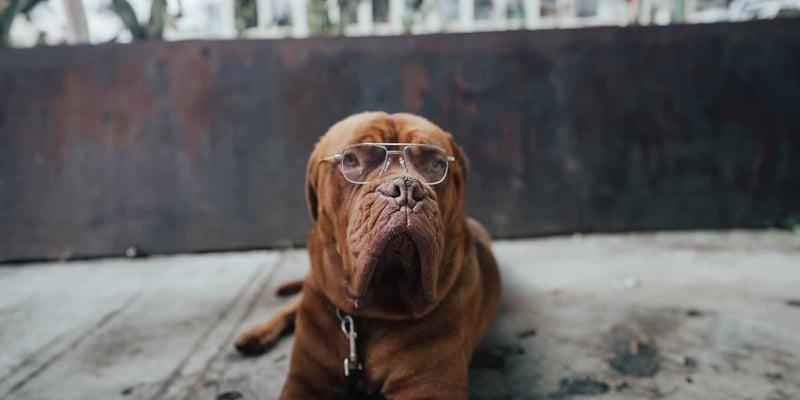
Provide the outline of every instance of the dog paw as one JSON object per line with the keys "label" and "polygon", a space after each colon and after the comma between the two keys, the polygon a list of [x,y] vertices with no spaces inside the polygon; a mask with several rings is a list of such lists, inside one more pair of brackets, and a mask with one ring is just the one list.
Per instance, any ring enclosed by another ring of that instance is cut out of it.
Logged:
{"label": "dog paw", "polygon": [[267,351],[267,346],[264,346],[257,337],[239,337],[234,344],[236,349],[240,354],[245,355],[258,355],[262,354]]}
{"label": "dog paw", "polygon": [[244,355],[258,355],[262,354],[271,348],[277,341],[280,337],[282,331],[281,327],[273,326],[257,326],[241,334],[237,339],[234,344],[237,351]]}

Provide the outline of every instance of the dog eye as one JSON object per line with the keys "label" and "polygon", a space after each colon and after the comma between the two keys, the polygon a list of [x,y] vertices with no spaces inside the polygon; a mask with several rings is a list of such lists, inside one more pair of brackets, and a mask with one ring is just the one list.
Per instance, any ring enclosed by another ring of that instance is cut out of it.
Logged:
{"label": "dog eye", "polygon": [[440,159],[436,159],[432,162],[431,166],[431,170],[437,171],[445,168],[446,164],[444,160]]}
{"label": "dog eye", "polygon": [[345,154],[342,159],[342,163],[346,166],[351,167],[358,165],[358,161],[356,157],[352,154]]}

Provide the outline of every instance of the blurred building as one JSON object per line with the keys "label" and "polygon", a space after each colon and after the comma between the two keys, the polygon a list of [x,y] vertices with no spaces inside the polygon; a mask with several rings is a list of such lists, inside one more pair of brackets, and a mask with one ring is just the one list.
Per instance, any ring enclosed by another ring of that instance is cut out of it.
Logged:
{"label": "blurred building", "polygon": [[[386,35],[526,29],[570,28],[590,26],[661,25],[676,23],[703,23],[777,17],[783,15],[797,15],[800,10],[800,0],[390,0],[167,0],[163,36],[165,40],[204,39],[304,37],[315,35]],[[37,44],[131,42],[134,38],[112,5],[112,1],[128,3],[142,24],[146,24],[150,18],[152,0],[43,0],[13,20],[10,36],[12,46],[32,46]]]}

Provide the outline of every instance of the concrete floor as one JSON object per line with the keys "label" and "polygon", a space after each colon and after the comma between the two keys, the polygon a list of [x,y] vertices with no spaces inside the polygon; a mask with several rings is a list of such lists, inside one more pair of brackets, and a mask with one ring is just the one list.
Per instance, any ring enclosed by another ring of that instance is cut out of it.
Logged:
{"label": "concrete floor", "polygon": [[[800,399],[800,236],[776,232],[687,233],[579,236],[494,243],[504,279],[504,302],[499,319],[473,359],[469,385],[472,399],[558,399],[571,397],[613,399]],[[8,266],[0,269],[0,397],[15,399],[274,399],[287,372],[290,336],[268,353],[258,358],[241,358],[230,345],[239,330],[265,319],[285,300],[273,296],[274,287],[285,280],[302,276],[308,267],[304,250],[279,252],[254,252]]]}

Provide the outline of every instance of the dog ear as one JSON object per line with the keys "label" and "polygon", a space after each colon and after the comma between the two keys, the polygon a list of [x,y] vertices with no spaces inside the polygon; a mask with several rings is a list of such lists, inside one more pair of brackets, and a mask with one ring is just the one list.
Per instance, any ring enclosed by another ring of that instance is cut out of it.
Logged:
{"label": "dog ear", "polygon": [[463,174],[463,178],[466,179],[467,172],[469,168],[469,162],[467,157],[465,153],[461,147],[454,141],[452,134],[449,134],[450,145],[454,152],[455,162],[461,167]]}
{"label": "dog ear", "polygon": [[317,187],[317,174],[319,162],[319,158],[317,154],[317,145],[312,152],[309,159],[306,172],[305,185],[305,193],[308,209],[313,222],[316,222],[318,215],[318,203],[316,187]]}

